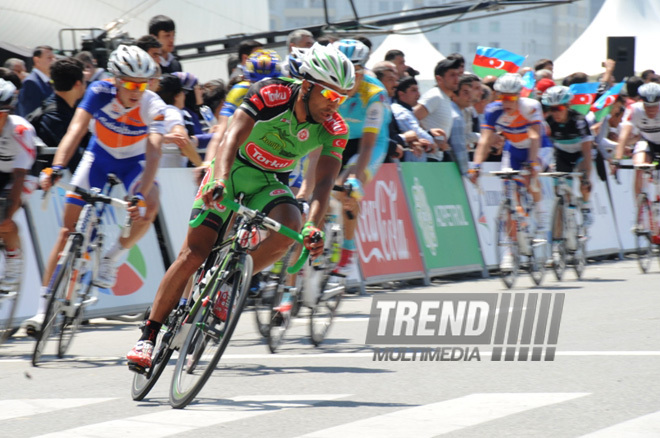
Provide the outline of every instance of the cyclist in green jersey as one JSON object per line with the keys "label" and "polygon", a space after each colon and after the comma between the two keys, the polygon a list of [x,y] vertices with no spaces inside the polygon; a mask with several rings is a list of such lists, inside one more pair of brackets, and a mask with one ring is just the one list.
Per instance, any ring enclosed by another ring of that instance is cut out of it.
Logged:
{"label": "cyclist in green jersey", "polygon": [[[353,87],[355,79],[354,66],[337,48],[315,44],[304,57],[300,70],[303,75],[302,82],[286,78],[264,80],[252,85],[234,118],[198,191],[193,207],[192,216],[205,215],[201,225],[195,228],[189,227],[186,239],[177,259],[170,267],[161,282],[148,320],[138,343],[127,355],[128,362],[148,369],[151,364],[154,340],[163,322],[178,302],[188,279],[207,257],[222,225],[229,215],[229,211],[219,204],[221,199],[213,199],[214,189],[221,188],[222,196],[232,199],[239,193],[244,193],[243,203],[250,208],[260,210],[275,220],[293,229],[301,229],[301,214],[296,201],[287,185],[288,173],[302,156],[320,147],[322,151],[317,170],[315,186],[310,204],[309,219],[303,228],[304,244],[310,251],[310,258],[318,257],[323,251],[323,240],[313,243],[310,236],[320,231],[316,225],[322,221],[328,205],[330,193],[341,166],[342,154],[348,138],[348,128],[336,110],[347,98],[346,92]],[[277,233],[272,233],[252,253],[255,274],[283,257],[293,241]],[[226,305],[220,298],[218,306]]]}

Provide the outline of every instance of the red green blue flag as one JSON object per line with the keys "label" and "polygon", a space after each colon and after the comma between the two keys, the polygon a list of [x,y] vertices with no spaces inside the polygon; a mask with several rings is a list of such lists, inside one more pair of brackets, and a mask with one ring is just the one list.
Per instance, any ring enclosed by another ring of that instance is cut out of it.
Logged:
{"label": "red green blue flag", "polygon": [[596,122],[600,122],[604,117],[608,115],[611,110],[613,104],[618,97],[624,85],[623,81],[613,86],[597,99],[595,103],[590,107],[591,111],[595,113]]}
{"label": "red green blue flag", "polygon": [[506,73],[516,73],[526,58],[503,49],[478,46],[473,63],[473,69],[476,74],[482,78],[486,76],[491,75],[498,77]]}
{"label": "red green blue flag", "polygon": [[569,88],[574,97],[569,104],[570,108],[584,115],[586,115],[589,111],[596,98],[596,94],[600,83],[594,82],[584,83],[572,84]]}
{"label": "red green blue flag", "polygon": [[535,75],[533,71],[527,71],[523,76],[523,87],[521,91],[521,97],[527,97],[531,94],[535,87]]}

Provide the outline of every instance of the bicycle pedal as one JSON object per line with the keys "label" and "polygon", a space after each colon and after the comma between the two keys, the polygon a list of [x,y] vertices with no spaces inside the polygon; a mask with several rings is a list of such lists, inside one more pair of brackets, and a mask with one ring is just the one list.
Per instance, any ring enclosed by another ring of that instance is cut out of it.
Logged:
{"label": "bicycle pedal", "polygon": [[146,368],[135,363],[129,362],[128,365],[129,370],[135,372],[139,374],[146,374],[147,372]]}

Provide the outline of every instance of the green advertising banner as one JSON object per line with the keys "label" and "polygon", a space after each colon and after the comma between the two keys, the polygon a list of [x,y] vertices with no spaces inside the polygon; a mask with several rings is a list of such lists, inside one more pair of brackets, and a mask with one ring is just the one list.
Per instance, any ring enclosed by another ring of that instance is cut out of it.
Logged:
{"label": "green advertising banner", "polygon": [[458,169],[454,163],[401,163],[402,180],[410,203],[411,215],[415,224],[426,267],[431,275],[446,273],[482,271],[483,261],[470,207]]}

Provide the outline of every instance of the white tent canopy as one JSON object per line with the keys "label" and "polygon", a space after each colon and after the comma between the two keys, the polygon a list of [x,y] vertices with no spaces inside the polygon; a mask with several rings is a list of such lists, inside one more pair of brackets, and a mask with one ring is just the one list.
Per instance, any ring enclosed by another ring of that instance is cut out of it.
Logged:
{"label": "white tent canopy", "polygon": [[606,0],[601,9],[590,25],[576,41],[560,56],[554,62],[554,76],[558,78],[564,77],[576,72],[583,72],[589,75],[596,75],[603,72],[602,62],[607,59],[607,36],[636,36],[635,57],[635,71],[638,73],[646,69],[653,69],[660,72],[660,58],[658,54],[658,23],[660,23],[660,2],[648,0]]}
{"label": "white tent canopy", "polygon": [[405,25],[406,33],[412,33],[411,35],[395,34],[388,35],[383,42],[371,54],[366,67],[371,68],[375,63],[384,60],[386,52],[394,49],[402,51],[405,56],[405,60],[407,65],[412,67],[421,73],[415,78],[420,82],[428,82],[435,84],[434,70],[437,63],[445,57],[433,46],[419,29],[416,23],[407,23],[404,25],[396,25],[393,31],[401,30]]}

